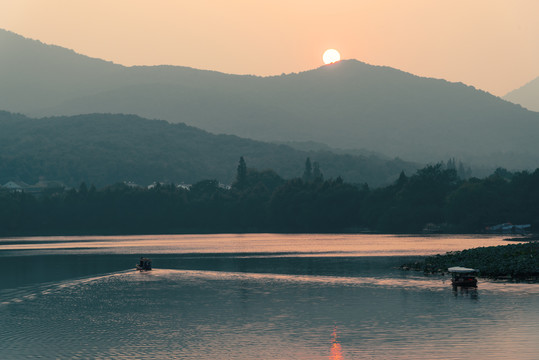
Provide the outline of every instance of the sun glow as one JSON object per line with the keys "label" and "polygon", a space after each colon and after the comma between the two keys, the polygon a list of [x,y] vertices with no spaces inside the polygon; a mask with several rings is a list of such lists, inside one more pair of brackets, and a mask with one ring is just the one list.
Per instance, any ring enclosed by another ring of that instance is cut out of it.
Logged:
{"label": "sun glow", "polygon": [[334,63],[340,61],[340,54],[337,50],[333,49],[329,49],[325,51],[323,55],[323,61],[325,64],[329,64]]}

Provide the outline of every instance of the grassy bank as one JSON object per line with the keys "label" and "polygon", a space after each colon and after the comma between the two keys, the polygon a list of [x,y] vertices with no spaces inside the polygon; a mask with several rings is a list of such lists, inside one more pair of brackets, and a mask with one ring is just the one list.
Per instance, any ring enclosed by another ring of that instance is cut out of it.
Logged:
{"label": "grassy bank", "polygon": [[402,265],[402,270],[411,270],[422,271],[428,273],[441,273],[446,272],[449,267],[456,266],[463,266],[478,269],[481,277],[485,277],[499,279],[524,280],[539,281],[539,243],[535,241],[521,244],[514,244],[499,246],[483,247],[448,253],[441,255],[430,256],[421,261]]}

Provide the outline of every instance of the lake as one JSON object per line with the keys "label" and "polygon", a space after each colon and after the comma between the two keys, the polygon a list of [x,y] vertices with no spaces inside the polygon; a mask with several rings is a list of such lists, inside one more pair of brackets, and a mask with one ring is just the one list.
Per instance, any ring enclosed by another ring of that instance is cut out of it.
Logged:
{"label": "lake", "polygon": [[[8,359],[48,358],[153,359],[536,359],[539,349],[539,284],[497,282],[481,279],[477,290],[453,289],[447,276],[400,271],[397,266],[422,256],[475,247],[507,244],[502,237],[467,236],[307,235],[265,234],[44,237],[0,239],[0,260],[4,266],[0,287],[0,357]],[[134,266],[141,255],[152,257],[155,270],[149,272],[134,271]]]}

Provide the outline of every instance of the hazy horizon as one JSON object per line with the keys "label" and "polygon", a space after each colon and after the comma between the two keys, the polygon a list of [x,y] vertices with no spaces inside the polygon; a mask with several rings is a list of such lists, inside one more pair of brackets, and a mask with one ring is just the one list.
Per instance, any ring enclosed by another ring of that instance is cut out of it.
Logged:
{"label": "hazy horizon", "polygon": [[329,48],[337,49],[344,59],[356,59],[371,64],[392,67],[421,76],[438,78],[464,83],[500,96],[524,85],[539,75],[539,49],[537,45],[539,4],[535,1],[506,2],[481,0],[473,2],[458,1],[444,4],[423,0],[404,3],[397,1],[338,1],[331,4],[319,1],[297,1],[292,4],[282,1],[264,4],[241,1],[218,3],[206,1],[190,2],[165,2],[158,5],[137,1],[48,1],[22,0],[0,4],[0,27],[32,39],[72,49],[78,53],[124,65],[169,65],[184,66],[233,74],[248,74],[264,76],[304,71],[322,66],[322,53]]}
{"label": "hazy horizon", "polygon": [[2,358],[273,359],[446,359],[489,358],[536,359],[539,348],[539,247],[539,102],[539,1],[321,0],[268,1],[104,0],[0,0],[0,252],[4,273],[0,288],[0,344]]}

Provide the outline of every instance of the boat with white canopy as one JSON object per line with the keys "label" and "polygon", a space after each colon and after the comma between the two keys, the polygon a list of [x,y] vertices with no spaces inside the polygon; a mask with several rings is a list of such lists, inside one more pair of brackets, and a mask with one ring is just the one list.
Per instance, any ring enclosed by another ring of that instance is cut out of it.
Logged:
{"label": "boat with white canopy", "polygon": [[469,268],[457,266],[458,267],[452,267],[448,268],[448,272],[450,272],[452,276],[452,286],[458,286],[477,287],[477,282],[476,275],[479,271],[476,269]]}

